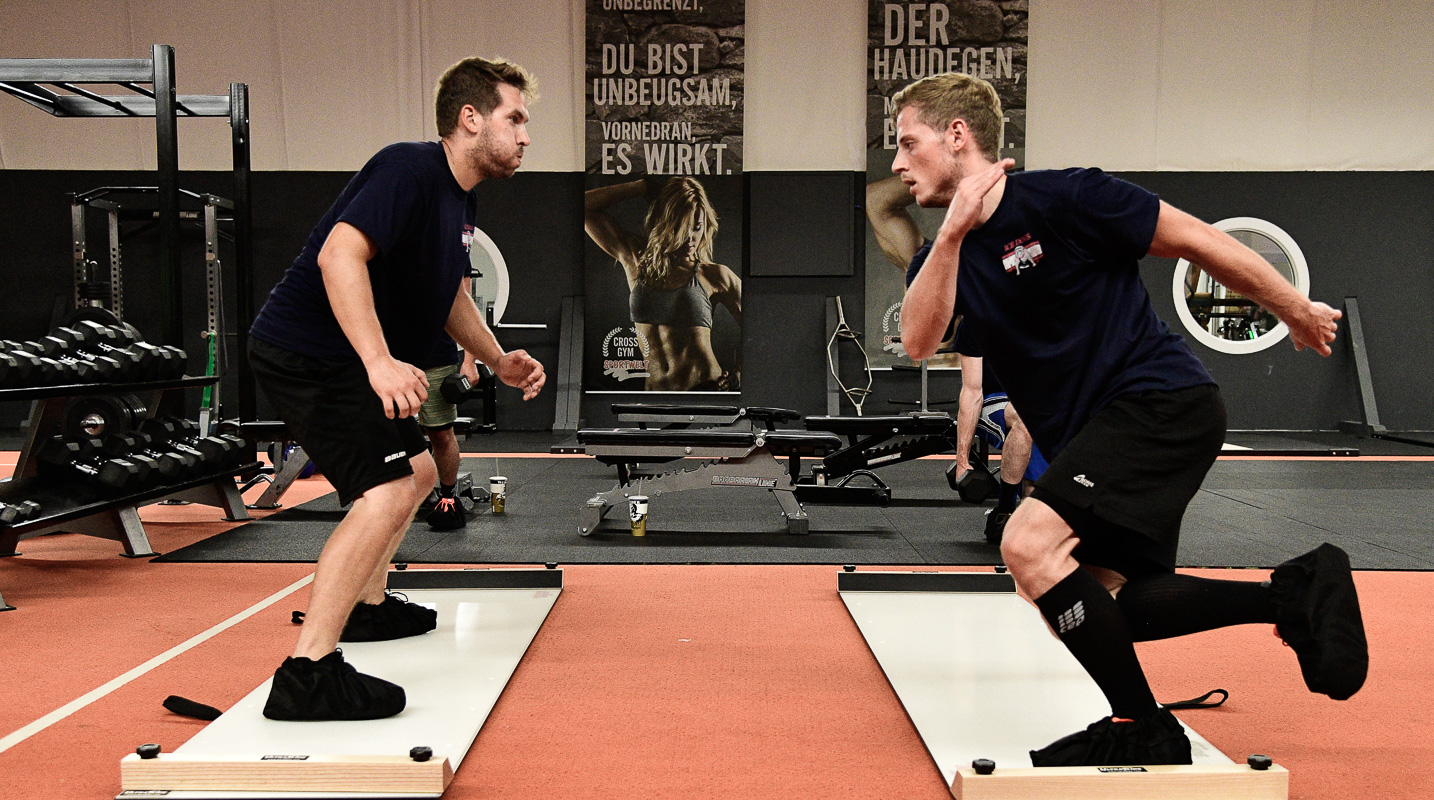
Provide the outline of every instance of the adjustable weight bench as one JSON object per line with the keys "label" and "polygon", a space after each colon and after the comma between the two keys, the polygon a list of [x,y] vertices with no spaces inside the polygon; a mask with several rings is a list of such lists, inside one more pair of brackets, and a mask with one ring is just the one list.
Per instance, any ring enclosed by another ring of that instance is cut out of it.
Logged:
{"label": "adjustable weight bench", "polygon": [[[882,466],[909,461],[931,455],[959,452],[964,446],[970,449],[973,468],[978,466],[989,473],[983,444],[978,436],[974,447],[972,442],[963,443],[958,440],[956,421],[945,412],[912,412],[906,414],[879,416],[809,416],[804,418],[806,429],[839,434],[845,438],[847,444],[823,459],[822,472],[813,477],[818,483],[859,473],[880,481],[869,471]],[[947,480],[953,490],[958,489],[957,476],[948,469]]]}
{"label": "adjustable weight bench", "polygon": [[[776,497],[790,534],[809,533],[808,516],[794,495],[803,457],[821,458],[841,447],[841,439],[833,433],[802,431],[751,431],[724,428],[684,430],[650,429],[578,430],[577,439],[584,451],[604,463],[619,466],[619,485],[586,501],[578,532],[585,536],[595,532],[605,515],[615,506],[625,505],[629,496],[645,496],[651,500],[673,492],[730,486],[766,489]],[[634,463],[671,461],[684,458],[706,459],[698,467],[633,478],[629,466]]]}

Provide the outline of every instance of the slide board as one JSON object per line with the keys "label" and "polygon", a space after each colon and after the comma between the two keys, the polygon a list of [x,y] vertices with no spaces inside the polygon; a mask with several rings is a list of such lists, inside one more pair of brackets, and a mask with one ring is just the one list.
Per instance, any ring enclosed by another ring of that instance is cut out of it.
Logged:
{"label": "slide board", "polygon": [[[1032,768],[1028,752],[1081,729],[1111,712],[1101,692],[1063,645],[1050,633],[1038,611],[1015,594],[1013,581],[1006,574],[865,571],[839,574],[839,593],[949,786],[958,772],[980,758],[993,760],[999,768]],[[1187,726],[1196,765],[1228,765],[1233,762]]]}
{"label": "slide board", "polygon": [[[395,641],[341,644],[346,660],[360,671],[392,681],[405,689],[408,707],[394,718],[359,722],[276,722],[261,716],[271,681],[266,682],[172,753],[148,760],[131,754],[122,761],[122,799],[162,796],[171,800],[234,798],[411,798],[440,796],[562,590],[561,570],[472,570],[408,570],[391,572],[388,587],[438,611],[438,629],[423,635]],[[421,763],[408,757],[411,747],[431,747],[432,759]]]}

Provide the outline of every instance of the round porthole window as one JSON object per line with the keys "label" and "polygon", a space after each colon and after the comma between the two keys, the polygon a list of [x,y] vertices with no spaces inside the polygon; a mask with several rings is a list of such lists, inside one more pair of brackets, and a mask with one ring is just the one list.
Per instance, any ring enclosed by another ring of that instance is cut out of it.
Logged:
{"label": "round porthole window", "polygon": [[[1289,334],[1286,325],[1253,301],[1222,285],[1198,264],[1180,258],[1174,271],[1173,292],[1177,313],[1185,327],[1201,344],[1220,352],[1238,354],[1260,352],[1280,342]],[[1298,245],[1285,231],[1265,220],[1249,217],[1233,217],[1214,223],[1215,227],[1225,232],[1260,255],[1302,294],[1309,297],[1309,275],[1306,261]]]}
{"label": "round porthole window", "polygon": [[469,248],[471,292],[482,313],[488,303],[493,305],[492,323],[496,324],[501,321],[509,296],[509,278],[505,260],[495,242],[483,230],[475,228],[473,241]]}

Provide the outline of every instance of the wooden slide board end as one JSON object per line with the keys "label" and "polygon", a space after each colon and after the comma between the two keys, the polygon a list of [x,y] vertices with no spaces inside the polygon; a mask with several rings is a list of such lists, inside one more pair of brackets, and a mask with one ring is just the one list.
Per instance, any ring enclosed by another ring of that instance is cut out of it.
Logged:
{"label": "wooden slide board end", "polygon": [[435,757],[425,762],[418,762],[407,756],[387,755],[311,755],[185,756],[181,754],[160,753],[157,757],[144,759],[135,754],[124,756],[121,765],[122,789],[127,790],[196,790],[370,792],[400,792],[441,794],[453,779],[453,770],[448,759]]}
{"label": "wooden slide board end", "polygon": [[957,800],[1080,800],[1084,798],[1109,800],[1288,800],[1288,771],[1277,764],[1266,770],[1256,770],[1244,764],[1204,764],[1133,767],[1076,767],[996,768],[990,775],[979,775],[972,767],[963,768],[956,773],[951,789]]}

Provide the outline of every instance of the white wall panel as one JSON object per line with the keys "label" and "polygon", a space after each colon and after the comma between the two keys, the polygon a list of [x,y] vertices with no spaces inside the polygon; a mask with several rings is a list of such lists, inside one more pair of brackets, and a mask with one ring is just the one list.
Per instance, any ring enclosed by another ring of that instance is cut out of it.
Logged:
{"label": "white wall panel", "polygon": [[865,170],[866,2],[801,3],[794,0],[747,0],[746,113],[744,144],[744,170]]}
{"label": "white wall panel", "polygon": [[[1028,166],[1099,165],[1112,170],[1434,169],[1434,0],[1397,0],[1381,3],[1316,0],[1031,0]],[[535,107],[527,171],[581,170],[583,0],[237,0],[8,0],[0,36],[0,57],[145,58],[153,42],[175,44],[180,92],[222,95],[232,81],[249,83],[255,169],[352,170],[390,141],[433,137],[432,86],[444,67],[468,54],[502,55],[529,66],[538,76],[543,97]],[[748,170],[862,170],[864,161],[865,1],[748,0],[745,163]],[[0,96],[0,167],[16,169],[144,169],[154,164],[153,121],[55,119],[11,97]],[[180,122],[181,168],[224,169],[229,165],[228,132],[219,119]]]}
{"label": "white wall panel", "polygon": [[1099,4],[1054,0],[1033,1],[1030,16],[1029,78],[1027,105],[1027,166],[1031,168],[1097,166],[1115,170],[1120,163],[1153,163],[1155,158],[1160,67],[1157,47],[1161,22],[1156,5],[1149,0],[1111,0]]}

